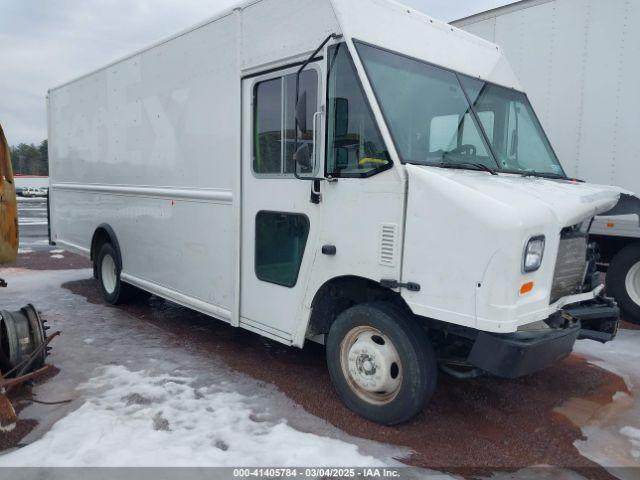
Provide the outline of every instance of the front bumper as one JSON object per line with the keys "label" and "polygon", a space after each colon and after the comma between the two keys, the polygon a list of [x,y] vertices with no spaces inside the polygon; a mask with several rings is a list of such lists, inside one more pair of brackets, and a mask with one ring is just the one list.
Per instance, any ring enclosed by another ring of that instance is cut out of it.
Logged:
{"label": "front bumper", "polygon": [[561,324],[563,326],[535,331],[523,331],[510,334],[500,334],[480,332],[475,340],[467,361],[475,367],[495,376],[506,378],[517,378],[534,373],[567,356],[572,352],[575,342],[579,339],[591,339],[605,343],[614,339],[617,333],[620,315],[619,309],[611,299],[598,298],[588,302],[568,307],[546,322],[551,326]]}

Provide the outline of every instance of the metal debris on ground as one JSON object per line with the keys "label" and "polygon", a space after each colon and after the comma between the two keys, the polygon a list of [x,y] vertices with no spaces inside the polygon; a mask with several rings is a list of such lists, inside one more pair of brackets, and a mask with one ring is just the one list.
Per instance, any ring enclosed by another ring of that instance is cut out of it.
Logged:
{"label": "metal debris on ground", "polygon": [[4,311],[0,311],[0,431],[12,431],[16,424],[17,418],[14,408],[6,394],[14,388],[50,370],[52,366],[45,363],[51,349],[48,344],[61,332],[56,332],[47,336],[49,328],[33,305],[28,305],[17,312]]}

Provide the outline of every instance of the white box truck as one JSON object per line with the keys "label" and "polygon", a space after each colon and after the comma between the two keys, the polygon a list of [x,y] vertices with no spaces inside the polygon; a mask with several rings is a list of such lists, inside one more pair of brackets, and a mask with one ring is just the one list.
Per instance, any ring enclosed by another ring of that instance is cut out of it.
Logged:
{"label": "white box truck", "polygon": [[149,292],[290,346],[302,347],[307,339],[324,343],[331,377],[340,398],[357,413],[385,425],[403,422],[421,410],[435,388],[438,368],[462,377],[487,373],[509,378],[530,374],[569,354],[579,337],[610,341],[616,334],[620,311],[597,282],[595,258],[586,233],[593,217],[611,211],[637,214],[635,197],[622,189],[576,182],[566,176],[502,50],[498,46],[389,0],[263,0],[248,2],[184,32],[50,91],[48,104],[51,169],[51,242],[92,258],[106,301],[115,304]]}
{"label": "white box truck", "polygon": [[[640,94],[638,87],[640,48],[640,2],[629,0],[528,0],[454,22],[456,26],[496,43],[503,48],[541,117],[541,121],[568,174],[591,182],[618,185],[634,192],[640,192],[640,143],[636,137],[640,129]],[[607,290],[619,303],[627,320],[640,324],[640,226],[634,216],[611,217],[603,216],[595,219],[589,233],[599,248],[599,268],[606,273]]]}

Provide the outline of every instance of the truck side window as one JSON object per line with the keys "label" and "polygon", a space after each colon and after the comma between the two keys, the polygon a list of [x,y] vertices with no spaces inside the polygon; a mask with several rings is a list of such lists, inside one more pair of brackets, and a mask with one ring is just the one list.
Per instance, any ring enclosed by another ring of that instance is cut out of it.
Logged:
{"label": "truck side window", "polygon": [[329,49],[328,117],[327,175],[335,177],[367,177],[390,168],[392,162],[360,83],[350,55],[345,44],[339,44]]}
{"label": "truck side window", "polygon": [[253,162],[254,172],[260,174],[266,174],[281,173],[282,155],[282,78],[271,80],[259,83],[255,86],[254,119],[254,157]]}
{"label": "truck side window", "polygon": [[[285,113],[284,136],[285,140],[284,153],[284,172],[287,174],[293,174],[296,168],[294,159],[296,127],[295,122],[296,86],[296,75],[292,74],[285,77],[284,111]],[[313,118],[318,109],[318,76],[316,70],[309,70],[302,73],[300,77],[299,91],[307,93],[307,130],[299,134],[298,138],[298,146],[305,142],[313,144]]]}
{"label": "truck side window", "polygon": [[291,288],[296,285],[306,245],[310,227],[309,219],[305,215],[279,212],[273,212],[261,211],[256,215],[255,270],[257,278],[263,281]]}
{"label": "truck side window", "polygon": [[[295,167],[293,157],[295,145],[295,114],[296,92],[296,74],[291,74],[257,83],[254,88],[254,126],[253,169],[256,174],[263,175],[293,175]],[[312,142],[313,115],[317,111],[318,93],[318,76],[315,70],[309,70],[302,73],[300,80],[300,92],[307,92],[307,131],[301,133],[297,142]]]}

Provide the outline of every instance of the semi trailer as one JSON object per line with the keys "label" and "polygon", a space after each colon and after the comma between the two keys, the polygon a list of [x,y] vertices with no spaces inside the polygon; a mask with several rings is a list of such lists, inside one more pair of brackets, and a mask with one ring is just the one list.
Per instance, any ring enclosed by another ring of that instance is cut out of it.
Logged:
{"label": "semi trailer", "polygon": [[389,0],[253,0],[48,92],[51,242],[90,258],[107,302],[115,304],[152,294],[295,348],[311,341],[325,344],[328,369],[339,398],[359,415],[384,424],[403,423],[421,410],[435,389],[439,369],[460,377],[488,374],[511,378],[531,374],[568,355],[580,337],[610,342],[616,335],[620,310],[598,282],[596,254],[587,234],[593,218],[605,213],[638,215],[638,200],[625,189],[583,183],[566,175],[501,47]]}
{"label": "semi trailer", "polygon": [[[640,126],[640,97],[637,86],[640,52],[640,31],[634,27],[640,20],[640,2],[628,0],[527,0],[454,22],[456,26],[502,46],[530,97],[568,174],[591,182],[618,185],[634,192],[640,192],[640,145],[635,137]],[[640,227],[635,216],[600,216],[595,219],[589,232],[599,251],[599,269],[605,273],[608,293],[616,299],[623,311],[625,320],[640,324]]]}

